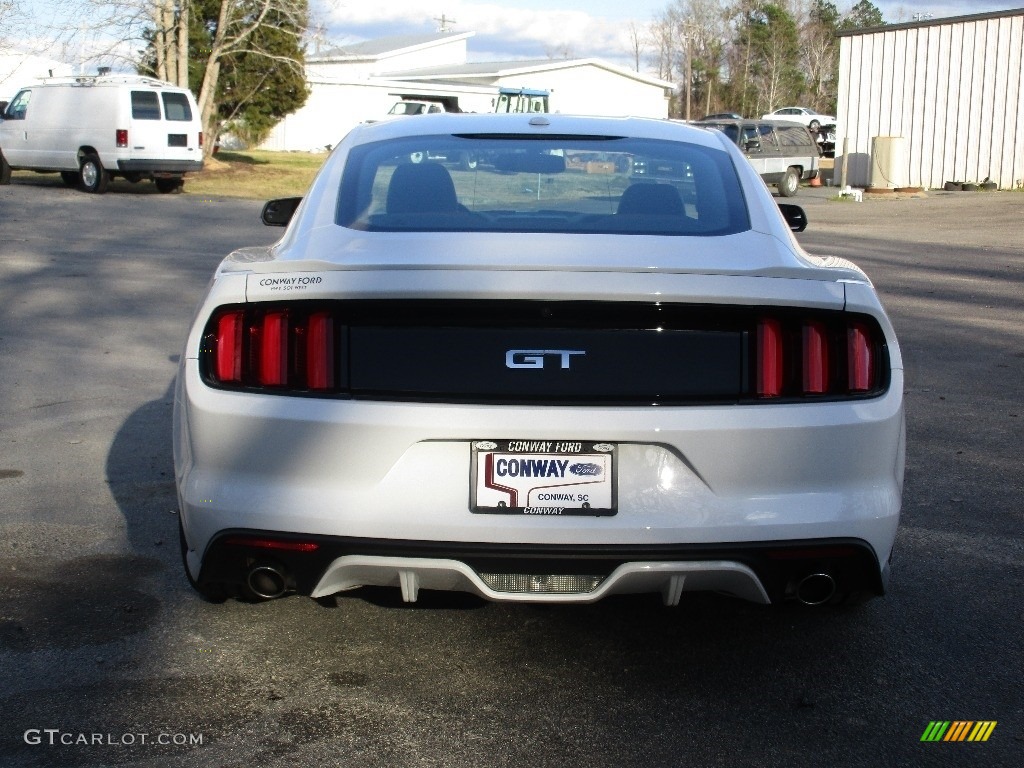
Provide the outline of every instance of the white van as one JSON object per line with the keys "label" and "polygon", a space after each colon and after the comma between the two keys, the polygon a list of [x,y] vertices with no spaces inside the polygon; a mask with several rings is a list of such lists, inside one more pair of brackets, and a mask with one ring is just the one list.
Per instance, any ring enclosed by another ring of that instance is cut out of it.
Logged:
{"label": "white van", "polygon": [[105,191],[111,177],[120,176],[133,182],[152,178],[161,192],[172,192],[183,185],[185,173],[200,171],[203,165],[202,130],[198,109],[191,93],[170,83],[135,75],[105,75],[92,77],[51,78],[19,90],[0,116],[0,184],[9,183],[12,168],[46,172],[60,172],[65,183],[97,194]]}

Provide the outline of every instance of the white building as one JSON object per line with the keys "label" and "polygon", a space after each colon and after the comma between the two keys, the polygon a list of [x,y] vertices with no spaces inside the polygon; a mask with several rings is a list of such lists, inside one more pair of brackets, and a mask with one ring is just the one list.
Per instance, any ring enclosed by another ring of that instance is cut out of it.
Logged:
{"label": "white building", "polygon": [[73,68],[69,65],[58,61],[29,54],[8,51],[0,53],[0,101],[9,101],[22,86],[33,84],[43,78],[55,76],[65,76],[73,74]]}
{"label": "white building", "polygon": [[[987,178],[1005,190],[1024,184],[1024,8],[896,25],[841,33],[836,168],[837,181],[845,164],[848,183],[853,186],[872,186],[872,170],[879,168],[872,155],[877,137],[899,137],[893,172],[896,187],[941,188],[947,181],[983,183]],[[844,140],[848,140],[848,154],[843,156]]]}
{"label": "white building", "polygon": [[500,88],[541,90],[549,93],[549,110],[555,112],[612,116],[627,115],[668,118],[668,99],[674,84],[595,59],[467,63],[467,42],[473,32],[394,37],[365,42],[307,57],[307,79],[311,92],[305,105],[276,126],[262,148],[277,150],[312,150],[335,144],[358,122],[383,118],[394,103],[402,99],[426,98],[444,101],[468,112],[493,112]]}

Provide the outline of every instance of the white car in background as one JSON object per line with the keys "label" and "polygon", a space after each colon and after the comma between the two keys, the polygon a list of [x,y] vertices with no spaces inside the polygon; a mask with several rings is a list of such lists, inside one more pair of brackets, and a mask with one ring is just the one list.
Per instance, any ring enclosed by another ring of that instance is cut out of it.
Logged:
{"label": "white car in background", "polygon": [[833,116],[821,113],[809,108],[799,107],[785,107],[764,115],[761,119],[772,120],[781,120],[800,123],[808,128],[812,133],[816,133],[822,126],[835,125],[837,119]]}
{"label": "white car in background", "polygon": [[[685,591],[715,591],[757,602],[820,604],[884,592],[900,512],[904,456],[903,364],[893,329],[867,276],[848,261],[806,255],[791,234],[807,224],[801,208],[777,205],[750,163],[727,136],[667,120],[511,115],[437,115],[358,126],[335,148],[305,197],[268,202],[263,221],[288,228],[277,245],[236,250],[221,263],[196,313],[176,380],[173,436],[183,558],[189,581],[207,598],[269,599],[292,593],[320,597],[368,585],[391,586],[413,602],[421,589],[466,591],[496,601],[587,603],[614,594],[654,592],[674,606]],[[467,151],[481,160],[472,171],[427,160]],[[571,167],[565,159],[581,153],[603,158]]]}

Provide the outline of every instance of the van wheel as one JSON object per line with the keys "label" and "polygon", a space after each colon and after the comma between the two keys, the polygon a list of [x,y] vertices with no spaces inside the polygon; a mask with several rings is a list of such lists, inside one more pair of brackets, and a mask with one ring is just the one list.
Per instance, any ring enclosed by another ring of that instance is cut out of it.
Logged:
{"label": "van wheel", "polygon": [[79,174],[71,171],[61,171],[60,175],[63,182],[67,187],[74,188],[78,186],[79,182]]}
{"label": "van wheel", "polygon": [[159,178],[155,180],[155,185],[160,193],[171,193],[183,187],[184,181],[181,179],[171,179]]}
{"label": "van wheel", "polygon": [[79,175],[82,187],[87,192],[101,194],[106,192],[109,182],[109,174],[106,170],[97,156],[93,154],[89,154],[84,157],[81,163]]}
{"label": "van wheel", "polygon": [[6,185],[10,183],[12,170],[10,166],[1,153],[0,156],[0,185]]}
{"label": "van wheel", "polygon": [[791,197],[797,194],[799,188],[800,176],[799,171],[794,167],[789,167],[782,178],[778,183],[779,194],[784,197]]}

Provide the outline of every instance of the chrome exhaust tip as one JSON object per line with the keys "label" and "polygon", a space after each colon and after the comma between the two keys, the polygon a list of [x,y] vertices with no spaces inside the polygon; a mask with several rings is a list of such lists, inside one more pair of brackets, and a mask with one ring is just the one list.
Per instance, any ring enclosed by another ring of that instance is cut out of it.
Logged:
{"label": "chrome exhaust tip", "polygon": [[802,578],[798,583],[796,589],[796,599],[804,605],[813,606],[819,606],[829,601],[836,594],[836,581],[829,573],[813,573]]}
{"label": "chrome exhaust tip", "polygon": [[283,596],[287,590],[287,585],[284,573],[276,567],[264,564],[253,567],[249,572],[247,578],[247,585],[253,594],[260,598],[267,599],[273,599]]}

